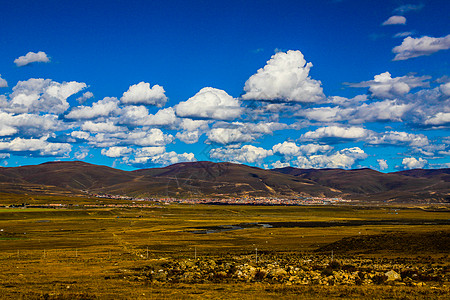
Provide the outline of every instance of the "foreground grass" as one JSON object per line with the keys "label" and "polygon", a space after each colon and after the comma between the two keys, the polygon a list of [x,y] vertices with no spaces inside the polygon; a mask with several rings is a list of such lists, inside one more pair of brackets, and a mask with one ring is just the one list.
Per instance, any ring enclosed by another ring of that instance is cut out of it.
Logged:
{"label": "foreground grass", "polygon": [[[0,289],[0,295],[7,299],[29,298],[56,299],[228,299],[317,298],[414,299],[449,298],[448,282],[420,286],[378,285],[370,286],[334,286],[306,285],[271,282],[244,282],[172,283],[165,281],[139,280],[140,271],[162,261],[177,261],[229,256],[241,257],[253,261],[256,247],[263,254],[298,257],[310,255],[311,251],[345,238],[399,233],[416,234],[450,230],[450,225],[433,225],[434,220],[449,220],[449,211],[427,210],[423,208],[393,207],[370,208],[344,207],[280,207],[156,205],[146,209],[56,209],[52,210],[32,209],[0,209]],[[247,229],[217,232],[209,234],[195,234],[196,230],[226,225],[253,223],[321,221],[326,222],[338,220],[423,220],[427,224],[411,225],[407,222],[396,224],[323,227],[283,227],[275,228],[253,227]],[[398,248],[374,252],[364,248],[354,253],[355,257],[403,258],[430,257],[448,265],[448,258],[442,258],[444,253],[422,251],[416,254],[413,250]]]}

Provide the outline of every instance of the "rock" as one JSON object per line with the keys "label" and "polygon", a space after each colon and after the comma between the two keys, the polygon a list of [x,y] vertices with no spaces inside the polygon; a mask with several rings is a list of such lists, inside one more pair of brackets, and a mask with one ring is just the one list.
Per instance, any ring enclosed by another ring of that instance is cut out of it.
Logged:
{"label": "rock", "polygon": [[277,279],[280,280],[286,276],[287,274],[286,270],[285,270],[281,268],[276,268],[272,270],[271,270],[269,274],[269,276]]}
{"label": "rock", "polygon": [[401,275],[398,273],[392,270],[387,272],[386,271],[385,276],[387,276],[386,282],[387,281],[392,281],[401,280]]}

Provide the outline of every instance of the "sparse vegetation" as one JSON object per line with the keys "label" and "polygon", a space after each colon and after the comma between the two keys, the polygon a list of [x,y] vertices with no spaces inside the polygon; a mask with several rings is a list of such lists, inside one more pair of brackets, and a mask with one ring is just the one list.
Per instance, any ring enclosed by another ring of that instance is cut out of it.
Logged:
{"label": "sparse vegetation", "polygon": [[[435,207],[421,208],[397,207],[283,207],[176,205],[163,206],[155,204],[149,208],[89,209],[80,206],[69,209],[49,209],[5,208],[0,211],[0,289],[3,298],[60,299],[175,298],[256,298],[260,299],[281,298],[402,298],[406,299],[445,298],[449,296],[449,244],[443,239],[448,237],[450,225],[431,221],[448,219],[448,211]],[[238,230],[218,231],[208,234],[195,233],[197,228],[209,228],[243,223],[279,224],[273,227],[253,226]],[[383,235],[391,236],[409,247],[392,247],[388,249],[381,243]],[[355,226],[338,226],[342,220],[360,220]],[[388,271],[393,271],[402,278],[389,281]],[[347,241],[354,241],[351,249],[338,248]],[[437,240],[444,241],[439,247],[426,247]],[[397,219],[399,224],[372,221]],[[298,224],[306,221],[316,226],[302,227]],[[416,220],[409,223],[401,220]],[[290,227],[282,224],[297,224]],[[258,263],[255,249],[258,248]]]}

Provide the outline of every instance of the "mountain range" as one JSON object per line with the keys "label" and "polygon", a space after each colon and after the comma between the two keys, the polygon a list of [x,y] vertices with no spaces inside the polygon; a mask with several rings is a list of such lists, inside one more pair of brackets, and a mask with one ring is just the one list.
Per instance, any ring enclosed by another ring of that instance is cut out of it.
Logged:
{"label": "mountain range", "polygon": [[0,193],[43,193],[81,195],[88,193],[103,193],[136,197],[239,197],[243,196],[282,197],[314,196],[319,197],[339,197],[370,202],[374,201],[411,203],[450,202],[450,169],[418,169],[389,173],[384,173],[365,168],[352,170],[334,169],[302,169],[290,167],[268,170],[250,166],[225,162],[217,163],[205,161],[180,163],[161,168],[155,168],[126,171],[79,161],[50,162],[37,165],[17,167],[0,167]]}

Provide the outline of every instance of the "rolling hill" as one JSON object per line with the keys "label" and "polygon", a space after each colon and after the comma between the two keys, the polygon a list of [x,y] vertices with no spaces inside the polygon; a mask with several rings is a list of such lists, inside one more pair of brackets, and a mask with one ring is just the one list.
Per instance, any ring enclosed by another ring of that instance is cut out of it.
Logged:
{"label": "rolling hill", "polygon": [[31,166],[0,168],[0,188],[2,193],[54,193],[78,195],[86,192],[115,194],[139,197],[213,197],[258,196],[274,197],[281,196],[315,196],[338,197],[371,201],[406,202],[450,202],[450,169],[422,170],[413,170],[390,173],[383,173],[369,169],[344,170],[340,169],[300,169],[291,167],[269,170],[233,163],[216,163],[204,161],[180,163],[165,167],[127,171],[76,161],[70,162],[52,162]]}
{"label": "rolling hill", "polygon": [[333,169],[302,169],[288,167],[272,170],[277,172],[311,180],[322,185],[336,189],[354,199],[360,199],[386,201],[401,202],[414,202],[426,199],[430,201],[442,202],[446,202],[450,201],[450,169],[444,169],[424,170],[420,169],[396,172],[392,173],[382,173],[368,168],[351,170]]}

